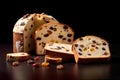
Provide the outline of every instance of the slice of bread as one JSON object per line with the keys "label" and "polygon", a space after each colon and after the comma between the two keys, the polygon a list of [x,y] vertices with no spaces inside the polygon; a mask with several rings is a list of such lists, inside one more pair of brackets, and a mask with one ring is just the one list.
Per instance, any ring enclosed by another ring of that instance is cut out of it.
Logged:
{"label": "slice of bread", "polygon": [[36,48],[36,54],[39,55],[44,55],[43,51],[45,44],[50,42],[51,43],[55,43],[53,42],[60,43],[72,44],[74,37],[74,33],[73,29],[69,26],[65,24],[53,22],[48,23],[44,24],[38,28],[37,29],[35,32],[35,36]]}
{"label": "slice of bread", "polygon": [[72,48],[72,45],[70,44],[56,43],[47,43],[44,48],[45,56],[46,61],[48,61],[52,63],[51,61],[55,62],[53,63],[58,63],[67,62],[74,61],[74,55],[71,48]]}
{"label": "slice of bread", "polygon": [[74,55],[76,63],[85,63],[94,62],[98,62],[109,61],[110,59],[111,54],[110,53],[109,44],[106,40],[99,37],[97,36],[89,35],[87,36],[83,36],[85,37],[78,38],[73,42],[72,46],[72,50],[74,53]]}
{"label": "slice of bread", "polygon": [[6,61],[24,61],[29,59],[30,58],[30,54],[23,52],[19,52],[17,53],[7,53],[6,56]]}

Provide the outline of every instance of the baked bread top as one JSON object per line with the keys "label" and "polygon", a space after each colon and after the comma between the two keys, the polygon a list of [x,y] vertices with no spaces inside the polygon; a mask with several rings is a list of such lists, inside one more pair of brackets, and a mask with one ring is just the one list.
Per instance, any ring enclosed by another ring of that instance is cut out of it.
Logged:
{"label": "baked bread top", "polygon": [[37,26],[41,25],[45,23],[48,23],[52,21],[54,21],[58,22],[53,16],[43,13],[38,14],[40,13],[34,13],[32,14],[26,14],[22,17],[19,19],[18,20],[15,24],[13,30],[13,32],[19,33],[23,33],[25,31],[26,27],[32,26],[39,27]]}

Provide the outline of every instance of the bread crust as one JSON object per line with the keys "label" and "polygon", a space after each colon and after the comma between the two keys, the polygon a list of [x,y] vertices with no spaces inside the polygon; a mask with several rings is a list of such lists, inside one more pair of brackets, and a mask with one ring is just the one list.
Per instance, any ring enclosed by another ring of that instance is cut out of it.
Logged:
{"label": "bread crust", "polygon": [[78,54],[74,48],[73,50],[75,61],[77,64],[80,63],[108,63],[109,62],[111,58],[110,57],[98,58],[80,58]]}
{"label": "bread crust", "polygon": [[62,58],[58,57],[51,57],[47,55],[45,55],[45,57],[44,61],[47,62],[51,63],[52,64],[57,64],[62,63]]}
{"label": "bread crust", "polygon": [[69,62],[74,61],[74,55],[65,53],[57,52],[46,50],[45,53],[46,53],[45,56],[48,56],[52,58],[61,58],[62,60],[62,62]]}
{"label": "bread crust", "polygon": [[96,57],[81,57],[77,52],[75,48],[75,47],[74,43],[81,40],[81,38],[86,38],[90,37],[91,39],[91,37],[98,38],[101,40],[103,40],[106,44],[107,42],[108,49],[109,47],[109,43],[104,39],[103,38],[92,35],[88,35],[80,38],[78,38],[75,40],[74,41],[72,45],[72,50],[74,54],[75,62],[78,63],[105,63],[109,61],[110,61],[111,55],[110,54],[110,50],[108,50],[109,55],[108,56]]}
{"label": "bread crust", "polygon": [[[26,53],[22,52],[20,53],[8,53],[6,55],[6,61],[24,61],[29,59],[30,57],[30,55]],[[16,54],[17,54],[18,54],[17,56]],[[21,54],[20,56],[19,54]]]}

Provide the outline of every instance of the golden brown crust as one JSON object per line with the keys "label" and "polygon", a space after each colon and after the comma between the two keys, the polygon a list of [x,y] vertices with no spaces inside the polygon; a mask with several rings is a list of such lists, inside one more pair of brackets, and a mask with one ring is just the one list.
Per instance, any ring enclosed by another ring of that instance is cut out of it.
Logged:
{"label": "golden brown crust", "polygon": [[57,64],[62,62],[62,58],[58,57],[51,57],[47,55],[45,55],[45,61],[53,64]]}
{"label": "golden brown crust", "polygon": [[74,61],[74,55],[70,54],[63,53],[50,51],[48,50],[46,50],[46,54],[45,55],[50,57],[53,58],[62,58],[62,62],[65,62]]}
{"label": "golden brown crust", "polygon": [[[51,25],[51,24],[56,25],[60,25],[64,26],[64,25],[70,28],[70,29],[74,34],[74,31],[69,25],[62,23],[54,21],[51,21],[51,22],[41,25],[36,29],[35,34],[36,35],[38,31],[42,29],[43,27]],[[74,35],[73,34],[73,36],[74,36]]]}

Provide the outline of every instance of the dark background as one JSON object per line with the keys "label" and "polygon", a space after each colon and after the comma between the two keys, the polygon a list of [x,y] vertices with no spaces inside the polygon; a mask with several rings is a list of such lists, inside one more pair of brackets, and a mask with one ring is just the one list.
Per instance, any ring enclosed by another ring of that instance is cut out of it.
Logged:
{"label": "dark background", "polygon": [[119,29],[118,29],[120,25],[118,23],[119,17],[118,19],[119,10],[118,6],[119,6],[118,2],[108,1],[89,1],[84,2],[77,0],[66,0],[68,1],[62,0],[57,0],[53,1],[49,0],[12,0],[11,2],[7,2],[6,0],[0,2],[0,28],[1,26],[0,32],[1,36],[0,41],[0,43],[5,43],[5,44],[9,43],[12,44],[12,32],[14,25],[18,19],[22,17],[24,14],[29,13],[41,13],[43,12],[53,16],[54,17],[59,21],[62,23],[68,24],[70,26],[74,29],[75,33],[75,39],[82,36],[89,35],[94,35],[99,36],[105,39],[111,44],[118,44],[120,39],[119,38]]}

